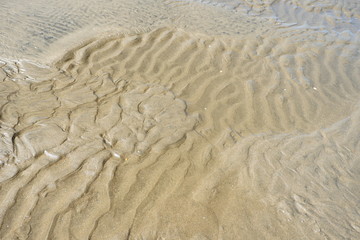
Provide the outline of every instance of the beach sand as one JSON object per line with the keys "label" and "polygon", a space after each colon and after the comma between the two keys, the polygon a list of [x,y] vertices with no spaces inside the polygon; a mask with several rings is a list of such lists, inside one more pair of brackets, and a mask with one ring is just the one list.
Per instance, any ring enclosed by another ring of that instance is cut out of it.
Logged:
{"label": "beach sand", "polygon": [[0,239],[52,239],[110,239],[324,239],[360,239],[360,101],[360,2],[353,0],[335,1],[251,0],[117,1],[67,1],[61,2],[37,0],[31,3],[17,1],[0,6],[0,14],[5,20],[0,26],[0,212]]}

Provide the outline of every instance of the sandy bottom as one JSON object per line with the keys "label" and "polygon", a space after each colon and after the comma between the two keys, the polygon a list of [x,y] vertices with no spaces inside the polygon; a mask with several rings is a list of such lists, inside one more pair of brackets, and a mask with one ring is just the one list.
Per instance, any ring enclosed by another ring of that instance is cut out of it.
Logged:
{"label": "sandy bottom", "polygon": [[[360,4],[355,1],[260,1],[165,1],[149,12],[164,11],[162,16],[173,15],[159,24],[128,22],[123,17],[121,23],[142,26],[133,30],[118,29],[95,34],[97,27],[117,19],[115,15],[93,16],[102,24],[92,26],[94,31],[69,33],[84,27],[75,11],[84,11],[80,6],[73,7],[72,25],[61,34],[54,30],[44,31],[43,37],[26,30],[25,22],[13,25],[19,34],[0,35],[2,56],[0,68],[0,239],[13,240],[159,239],[360,239],[360,30]],[[196,27],[187,23],[197,19],[197,6],[206,17]],[[156,19],[160,16],[137,12],[138,19]],[[32,38],[31,44],[21,50],[18,44]],[[36,15],[22,15],[30,26]],[[15,18],[3,6],[0,13]],[[91,16],[86,14],[81,18],[91,22]],[[20,15],[24,13],[25,6],[17,8]],[[46,41],[45,35],[53,36],[54,41]],[[210,24],[215,16],[218,24]],[[110,12],[117,8],[107,6]],[[42,24],[52,24],[50,19]]]}

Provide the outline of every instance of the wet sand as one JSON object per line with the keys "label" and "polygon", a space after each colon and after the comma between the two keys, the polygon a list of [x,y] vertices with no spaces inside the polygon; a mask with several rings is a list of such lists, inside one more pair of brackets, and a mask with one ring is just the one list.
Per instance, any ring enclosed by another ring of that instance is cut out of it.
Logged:
{"label": "wet sand", "polygon": [[0,239],[230,239],[360,239],[360,158],[360,101],[360,51],[360,4],[356,1],[243,1],[237,0],[137,2],[71,2],[46,4],[39,0],[29,5],[20,1],[0,7],[0,16],[6,16],[7,23],[0,26],[0,58]]}

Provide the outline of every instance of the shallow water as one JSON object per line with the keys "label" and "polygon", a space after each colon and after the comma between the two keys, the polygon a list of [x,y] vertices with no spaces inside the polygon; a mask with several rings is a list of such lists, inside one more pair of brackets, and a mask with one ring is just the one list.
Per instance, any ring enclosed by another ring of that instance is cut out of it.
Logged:
{"label": "shallow water", "polygon": [[37,1],[30,2],[18,1],[1,4],[0,15],[4,21],[0,26],[0,134],[0,239],[356,239],[360,238],[360,161],[359,157],[360,84],[358,78],[360,71],[359,32],[360,3],[354,0],[334,1],[259,0],[167,1]]}

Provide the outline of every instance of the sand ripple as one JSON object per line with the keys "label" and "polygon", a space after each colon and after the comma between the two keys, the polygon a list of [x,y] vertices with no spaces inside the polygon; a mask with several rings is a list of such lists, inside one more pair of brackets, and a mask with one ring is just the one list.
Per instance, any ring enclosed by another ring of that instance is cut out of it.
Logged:
{"label": "sand ripple", "polygon": [[360,86],[357,80],[360,67],[357,35],[300,28],[296,29],[281,28],[261,34],[250,34],[245,37],[211,36],[170,27],[164,27],[137,34],[120,34],[93,38],[70,50],[46,67],[23,61],[5,61],[0,71],[1,134],[0,149],[1,164],[0,175],[0,239],[183,239],[231,239],[239,237],[246,239],[356,239],[360,233],[360,215],[357,211],[359,171],[358,162],[359,145],[358,132]]}

